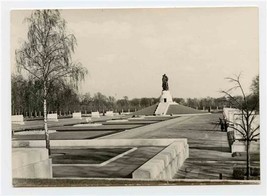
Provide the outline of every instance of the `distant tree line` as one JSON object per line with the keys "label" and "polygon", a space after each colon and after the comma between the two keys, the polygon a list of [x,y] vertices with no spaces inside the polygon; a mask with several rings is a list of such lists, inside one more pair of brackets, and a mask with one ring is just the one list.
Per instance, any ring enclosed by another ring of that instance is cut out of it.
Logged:
{"label": "distant tree line", "polygon": [[[47,104],[48,111],[49,113],[56,112],[61,115],[65,115],[80,111],[84,114],[94,111],[104,112],[110,110],[117,112],[133,112],[155,104],[159,102],[159,97],[155,98],[148,98],[146,97],[129,99],[126,95],[121,99],[116,99],[112,96],[107,96],[99,92],[92,95],[89,92],[82,95],[78,93],[76,89],[68,85],[64,85],[54,82],[50,88]],[[31,79],[25,79],[20,75],[12,75],[12,114],[22,114],[25,116],[38,116],[43,115],[42,110],[42,95],[39,81],[29,78]],[[224,107],[235,107],[229,101],[227,97],[221,97],[217,98],[209,97],[203,98],[173,98],[174,101],[182,105],[188,106],[200,110],[212,110],[221,109]],[[254,100],[259,99],[258,80],[258,75],[253,81],[251,87],[252,95],[250,101],[254,103]],[[243,100],[242,96],[234,96],[238,100]]]}

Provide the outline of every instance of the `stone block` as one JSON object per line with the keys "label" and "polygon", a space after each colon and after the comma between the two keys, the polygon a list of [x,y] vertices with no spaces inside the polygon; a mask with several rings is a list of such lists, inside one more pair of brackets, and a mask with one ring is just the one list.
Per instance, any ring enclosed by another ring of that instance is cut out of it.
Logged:
{"label": "stone block", "polygon": [[52,178],[52,161],[51,159],[47,159],[47,160],[40,161],[35,163],[32,163],[22,167],[15,169],[12,170],[12,174],[13,178]]}
{"label": "stone block", "polygon": [[53,121],[57,122],[58,121],[58,117],[57,113],[51,113],[53,114],[48,114],[47,117],[48,122],[49,121]]}
{"label": "stone block", "polygon": [[158,159],[164,160],[164,164],[166,168],[168,165],[169,165],[173,158],[172,157],[171,153],[169,152],[165,152],[167,151],[163,152],[162,152],[156,155],[155,158]]}
{"label": "stone block", "polygon": [[178,164],[178,157],[177,157],[170,162],[172,174],[171,173],[172,177],[177,171],[179,169]]}
{"label": "stone block", "polygon": [[186,155],[186,149],[188,146],[187,144],[182,142],[175,141],[165,148],[158,154],[148,161],[143,165],[133,172],[133,178],[136,179],[171,179],[182,165],[185,159]]}
{"label": "stone block", "polygon": [[166,178],[167,179],[172,179],[172,175],[173,173],[171,169],[171,164],[167,164],[169,165],[165,168]]}
{"label": "stone block", "polygon": [[105,115],[108,116],[114,116],[113,111],[107,111]]}
{"label": "stone block", "polygon": [[142,165],[142,166],[133,172],[132,175],[133,179],[153,179],[154,176],[152,176],[153,174],[152,169],[153,168],[149,166],[151,165]]}
{"label": "stone block", "polygon": [[225,119],[231,122],[235,121],[234,120],[234,114],[240,113],[240,110],[235,108],[223,108],[223,115]]}
{"label": "stone block", "polygon": [[12,151],[12,174],[13,178],[52,178],[52,164],[51,160],[48,155],[48,150],[44,148],[13,148]]}
{"label": "stone block", "polygon": [[92,118],[100,118],[100,116],[99,112],[92,112],[91,115]]}
{"label": "stone block", "polygon": [[82,119],[82,115],[81,112],[76,112],[72,114],[73,119]]}
{"label": "stone block", "polygon": [[24,121],[23,115],[12,115],[11,118],[12,124],[16,124],[23,125],[25,124]]}

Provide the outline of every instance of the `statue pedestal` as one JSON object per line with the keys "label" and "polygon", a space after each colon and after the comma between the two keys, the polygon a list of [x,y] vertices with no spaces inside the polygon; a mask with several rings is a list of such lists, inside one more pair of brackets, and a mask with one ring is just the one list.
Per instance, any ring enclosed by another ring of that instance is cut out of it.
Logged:
{"label": "statue pedestal", "polygon": [[162,93],[160,99],[160,103],[168,103],[173,102],[172,97],[170,93],[170,91],[162,91]]}
{"label": "statue pedestal", "polygon": [[163,90],[160,99],[160,103],[159,103],[157,108],[155,112],[156,115],[166,115],[167,111],[168,111],[169,105],[175,105],[178,103],[173,102],[172,97],[170,91],[166,90]]}

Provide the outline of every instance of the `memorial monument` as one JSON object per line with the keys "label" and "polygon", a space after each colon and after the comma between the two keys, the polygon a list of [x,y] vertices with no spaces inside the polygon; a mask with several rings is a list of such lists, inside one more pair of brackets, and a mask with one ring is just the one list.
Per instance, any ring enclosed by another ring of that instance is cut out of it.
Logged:
{"label": "memorial monument", "polygon": [[177,103],[175,102],[173,102],[171,94],[169,90],[168,79],[167,75],[165,73],[162,77],[162,91],[160,99],[160,103],[159,103],[155,112],[155,115],[166,115],[167,111],[168,111],[169,105],[177,105]]}
{"label": "memorial monument", "polygon": [[169,90],[168,79],[168,78],[166,74],[165,73],[162,77],[162,93],[160,98],[160,102],[163,103],[169,103],[173,102],[171,94]]}
{"label": "memorial monument", "polygon": [[162,89],[160,98],[159,103],[153,105],[142,109],[133,113],[133,115],[147,115],[145,116],[154,115],[166,116],[171,115],[178,115],[187,114],[185,115],[192,114],[200,114],[207,113],[200,110],[195,109],[187,106],[181,105],[173,101],[168,82],[169,80],[168,76],[165,73],[162,77]]}

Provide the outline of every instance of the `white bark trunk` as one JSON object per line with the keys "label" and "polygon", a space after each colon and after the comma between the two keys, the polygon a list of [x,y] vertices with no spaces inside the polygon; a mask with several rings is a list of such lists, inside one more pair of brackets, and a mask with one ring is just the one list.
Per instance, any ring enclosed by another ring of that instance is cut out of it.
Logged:
{"label": "white bark trunk", "polygon": [[51,154],[50,149],[50,142],[48,130],[47,117],[47,102],[46,98],[47,90],[45,84],[44,86],[44,100],[43,104],[44,116],[44,127],[45,133],[46,147],[48,150],[49,155]]}

